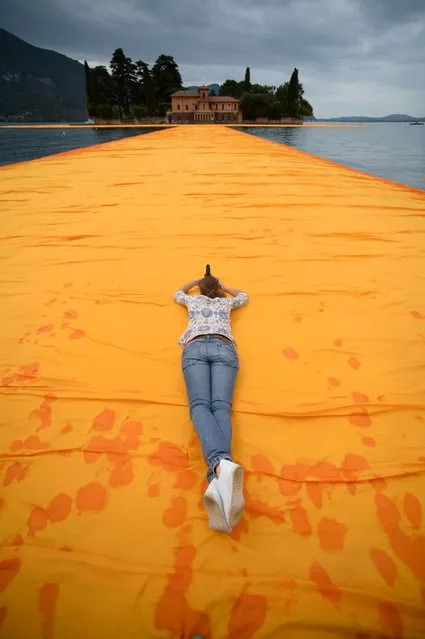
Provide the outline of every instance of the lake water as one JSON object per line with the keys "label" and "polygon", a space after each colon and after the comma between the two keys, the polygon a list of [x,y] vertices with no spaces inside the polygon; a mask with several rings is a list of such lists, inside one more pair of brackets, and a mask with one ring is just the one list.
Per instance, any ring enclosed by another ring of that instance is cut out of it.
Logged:
{"label": "lake water", "polygon": [[30,160],[62,152],[95,145],[151,132],[155,130],[147,128],[139,129],[120,128],[106,129],[89,127],[85,128],[72,128],[68,127],[47,129],[42,128],[38,129],[14,129],[0,126],[0,166],[13,163]]}
{"label": "lake water", "polygon": [[425,190],[425,126],[412,126],[407,123],[373,123],[366,127],[356,126],[349,128],[324,127],[262,128],[258,127],[242,128],[246,133],[254,135],[299,149],[365,172]]}
{"label": "lake water", "polygon": [[[366,127],[360,126],[349,128],[324,127],[264,128],[259,127],[247,128],[239,127],[246,133],[291,146],[308,152],[369,173],[425,190],[425,126],[411,126],[406,123],[376,123]],[[9,129],[0,125],[0,165],[38,158],[60,152],[148,133],[155,129],[97,129],[90,127],[85,128],[29,129]]]}

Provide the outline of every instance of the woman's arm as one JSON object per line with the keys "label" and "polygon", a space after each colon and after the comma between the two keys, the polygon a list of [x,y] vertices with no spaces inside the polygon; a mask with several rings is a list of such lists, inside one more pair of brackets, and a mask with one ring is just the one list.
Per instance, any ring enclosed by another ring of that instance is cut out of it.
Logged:
{"label": "woman's arm", "polygon": [[241,290],[228,287],[221,284],[221,287],[224,292],[228,293],[233,297],[230,300],[230,305],[232,309],[238,308],[245,305],[248,301],[249,298],[247,293],[246,293]]}
{"label": "woman's arm", "polygon": [[225,286],[221,283],[221,287],[223,291],[235,297],[244,291],[241,290],[232,288]]}
{"label": "woman's arm", "polygon": [[202,278],[198,278],[194,280],[181,287],[179,290],[182,290],[185,294],[187,293],[196,286],[198,285]]}

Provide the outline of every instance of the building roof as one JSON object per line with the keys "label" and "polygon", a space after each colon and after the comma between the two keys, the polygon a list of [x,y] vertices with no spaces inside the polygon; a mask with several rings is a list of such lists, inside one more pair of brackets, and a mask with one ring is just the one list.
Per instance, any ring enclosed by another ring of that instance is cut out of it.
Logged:
{"label": "building roof", "polygon": [[192,89],[190,90],[180,90],[171,94],[171,97],[199,97],[199,90],[197,89]]}
{"label": "building roof", "polygon": [[[187,97],[191,98],[196,97],[200,98],[200,93],[199,89],[191,89],[187,90],[180,90],[171,94],[171,97]],[[230,96],[208,96],[208,101],[223,102],[238,102],[240,101]],[[205,89],[208,87],[200,87]]]}
{"label": "building roof", "polygon": [[229,96],[209,96],[208,100],[209,99],[211,101],[215,101],[234,102],[239,102],[239,100],[233,97]]}

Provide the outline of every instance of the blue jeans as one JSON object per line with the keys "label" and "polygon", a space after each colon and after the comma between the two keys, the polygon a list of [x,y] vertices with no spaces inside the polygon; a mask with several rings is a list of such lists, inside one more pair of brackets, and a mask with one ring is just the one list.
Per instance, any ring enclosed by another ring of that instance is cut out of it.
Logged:
{"label": "blue jeans", "polygon": [[235,382],[239,366],[239,361],[235,346],[231,343],[216,337],[207,335],[188,343],[184,349],[182,359],[182,365],[190,408],[190,415],[200,441],[204,457],[208,466],[207,478],[209,482],[215,477],[214,470],[222,458],[232,460],[231,453],[231,446],[232,428],[231,419],[232,401]]}

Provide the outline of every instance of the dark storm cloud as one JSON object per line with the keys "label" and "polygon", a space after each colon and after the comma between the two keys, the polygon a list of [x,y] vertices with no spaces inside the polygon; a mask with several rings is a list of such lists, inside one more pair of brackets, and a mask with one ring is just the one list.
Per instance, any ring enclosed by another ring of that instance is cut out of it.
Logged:
{"label": "dark storm cloud", "polygon": [[173,55],[180,66],[186,83],[222,81],[228,77],[242,77],[245,65],[250,64],[254,81],[276,85],[286,80],[294,65],[298,67],[307,92],[319,115],[364,113],[373,114],[402,111],[425,115],[424,71],[425,65],[425,0],[262,0],[261,4],[256,0],[119,0],[104,0],[98,3],[87,0],[38,0],[37,4],[25,0],[15,0],[2,11],[2,22],[5,28],[36,45],[57,50],[77,59],[107,63],[114,48],[122,46],[129,56],[151,62],[162,52]]}

